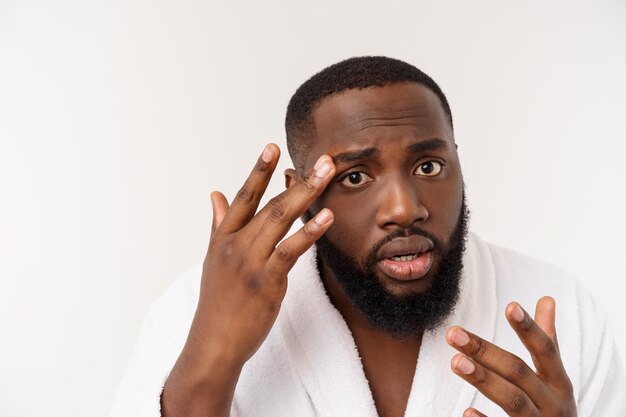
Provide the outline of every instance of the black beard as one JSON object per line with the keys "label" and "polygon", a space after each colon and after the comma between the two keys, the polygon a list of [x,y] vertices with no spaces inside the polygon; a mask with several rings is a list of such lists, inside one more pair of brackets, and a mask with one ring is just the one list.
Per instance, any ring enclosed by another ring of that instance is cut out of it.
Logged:
{"label": "black beard", "polygon": [[[322,262],[330,269],[356,308],[372,327],[386,331],[394,337],[401,339],[418,336],[425,331],[432,331],[439,327],[452,312],[459,298],[461,274],[463,265],[462,261],[467,235],[467,226],[469,217],[464,194],[460,214],[447,246],[437,237],[417,227],[395,231],[376,244],[362,263],[363,268],[353,259],[345,254],[323,235],[316,243],[319,271]],[[400,296],[389,293],[375,274],[376,254],[382,245],[399,236],[409,236],[414,234],[420,235],[432,240],[434,244],[433,252],[439,257],[440,261],[430,288],[424,292]]]}

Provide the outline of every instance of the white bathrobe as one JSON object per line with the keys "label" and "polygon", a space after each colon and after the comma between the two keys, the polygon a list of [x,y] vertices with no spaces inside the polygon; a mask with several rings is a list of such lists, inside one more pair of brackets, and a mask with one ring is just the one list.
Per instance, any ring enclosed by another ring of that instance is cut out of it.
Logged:
{"label": "white bathrobe", "polygon": [[[457,352],[447,345],[443,334],[450,325],[460,325],[503,348],[516,354],[533,366],[529,355],[506,320],[504,310],[508,302],[516,300],[532,314],[536,301],[543,295],[553,295],[557,304],[557,331],[563,362],[575,389],[579,417],[626,416],[626,383],[622,366],[607,326],[606,316],[574,280],[562,271],[536,260],[490,244],[471,233],[464,258],[460,303],[442,328],[424,335],[406,412],[406,417],[443,416],[461,416],[465,408],[472,406],[491,417],[506,415],[501,409],[450,370],[450,359]],[[244,367],[235,392],[231,417],[376,417],[377,413],[353,338],[344,320],[328,299],[316,269],[315,252],[312,248],[298,262],[290,274],[287,294],[276,322],[263,345]],[[201,268],[199,264],[179,278],[164,295],[153,304],[143,326],[134,352],[109,417],[155,417],[160,415],[159,397],[165,380],[185,342],[198,299]]]}

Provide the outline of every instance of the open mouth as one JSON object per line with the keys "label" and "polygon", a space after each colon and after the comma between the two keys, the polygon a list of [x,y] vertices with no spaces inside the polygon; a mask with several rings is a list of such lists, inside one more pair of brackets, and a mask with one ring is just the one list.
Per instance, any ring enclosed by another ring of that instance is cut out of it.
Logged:
{"label": "open mouth", "polygon": [[420,235],[410,235],[412,236],[399,237],[388,242],[379,249],[378,254],[378,265],[384,274],[393,279],[404,281],[416,280],[422,278],[430,269],[432,264],[434,244],[431,240]]}
{"label": "open mouth", "polygon": [[419,253],[396,255],[381,260],[377,263],[384,274],[396,280],[407,281],[417,280],[425,276],[431,268],[433,256],[432,255],[432,251],[427,251]]}
{"label": "open mouth", "polygon": [[395,256],[388,258],[389,259],[396,262],[402,262],[411,261],[419,256],[419,254],[411,254],[407,255],[403,255]]}

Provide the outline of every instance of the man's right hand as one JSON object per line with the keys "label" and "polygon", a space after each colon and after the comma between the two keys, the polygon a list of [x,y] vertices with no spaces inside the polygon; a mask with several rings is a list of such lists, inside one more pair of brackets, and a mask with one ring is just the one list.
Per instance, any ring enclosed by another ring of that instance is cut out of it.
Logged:
{"label": "man's right hand", "polygon": [[199,301],[187,341],[166,383],[162,397],[163,416],[174,417],[179,415],[228,416],[234,391],[241,369],[247,360],[259,349],[275,322],[287,289],[287,274],[297,260],[332,224],[333,216],[331,210],[323,209],[292,236],[282,240],[296,219],[302,215],[324,190],[334,175],[335,168],[331,158],[324,154],[303,179],[273,199],[257,213],[257,208],[277,164],[280,152],[276,145],[269,143],[229,208],[225,195],[218,192],[212,193],[213,219],[212,232],[208,252],[204,262]]}

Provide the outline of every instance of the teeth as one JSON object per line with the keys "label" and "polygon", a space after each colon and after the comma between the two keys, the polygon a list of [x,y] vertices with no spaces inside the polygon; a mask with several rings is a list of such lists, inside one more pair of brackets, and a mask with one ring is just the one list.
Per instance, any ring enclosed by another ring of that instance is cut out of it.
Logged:
{"label": "teeth", "polygon": [[412,254],[414,255],[410,255],[396,256],[389,258],[394,261],[410,261],[416,258],[417,258],[418,255],[416,254]]}

